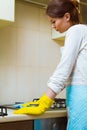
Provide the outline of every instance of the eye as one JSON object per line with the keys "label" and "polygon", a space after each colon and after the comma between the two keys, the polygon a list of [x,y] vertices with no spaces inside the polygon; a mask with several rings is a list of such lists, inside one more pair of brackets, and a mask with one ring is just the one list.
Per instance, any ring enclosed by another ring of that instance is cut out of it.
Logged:
{"label": "eye", "polygon": [[52,24],[55,24],[55,21],[51,21]]}

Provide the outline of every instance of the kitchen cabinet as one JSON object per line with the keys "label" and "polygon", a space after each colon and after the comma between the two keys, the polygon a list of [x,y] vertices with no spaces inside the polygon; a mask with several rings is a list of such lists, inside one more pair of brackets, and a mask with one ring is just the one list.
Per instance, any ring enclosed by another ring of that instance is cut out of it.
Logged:
{"label": "kitchen cabinet", "polygon": [[8,25],[13,22],[14,22],[14,14],[15,4],[15,0],[0,0],[0,27],[2,27]]}
{"label": "kitchen cabinet", "polygon": [[[59,130],[65,130],[66,125],[67,121],[67,113],[66,109],[62,109],[54,110],[46,111],[44,114],[36,116],[21,114],[13,114],[14,109],[7,109],[7,116],[0,116],[0,130],[47,130],[51,129],[49,130],[54,130],[53,128],[55,128],[55,130],[56,130],[56,128],[55,127],[59,128],[57,129]],[[42,129],[42,128],[43,124],[44,126],[43,128],[45,127],[46,129]],[[41,125],[41,129],[40,127]]]}
{"label": "kitchen cabinet", "polygon": [[10,122],[0,123],[0,130],[33,130],[34,129],[33,126],[34,122],[33,124],[33,120],[29,120],[27,121],[20,121]]}
{"label": "kitchen cabinet", "polygon": [[67,117],[57,117],[59,118],[55,117],[57,118],[52,118],[38,119],[34,120],[34,130],[66,130],[67,124]]}
{"label": "kitchen cabinet", "polygon": [[32,120],[18,121],[8,122],[0,123],[0,130],[58,130],[56,129],[61,130],[66,130],[67,122],[67,117],[60,117],[56,118],[52,118],[38,119]]}
{"label": "kitchen cabinet", "polygon": [[55,40],[60,41],[64,41],[66,32],[62,33],[59,32],[53,29],[52,30],[52,39]]}

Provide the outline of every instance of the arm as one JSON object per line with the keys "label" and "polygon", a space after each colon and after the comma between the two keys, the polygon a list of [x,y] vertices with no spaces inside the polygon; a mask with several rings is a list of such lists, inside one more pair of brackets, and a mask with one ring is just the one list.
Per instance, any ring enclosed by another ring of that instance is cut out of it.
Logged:
{"label": "arm", "polygon": [[[48,87],[54,91],[54,92],[58,94],[60,92],[64,89],[66,83],[73,69],[73,67],[74,67],[77,60],[80,49],[80,48],[82,41],[82,32],[80,31],[79,30],[79,26],[78,28],[79,25],[74,26],[76,27],[71,27],[70,31],[69,29],[68,31],[65,39],[65,43],[64,48],[60,62],[57,67],[53,74],[50,78],[47,85],[48,85]],[[79,32],[79,36],[78,33],[78,31]]]}
{"label": "arm", "polygon": [[53,100],[54,100],[54,99],[56,96],[57,94],[51,89],[49,87],[46,93],[47,96]]}

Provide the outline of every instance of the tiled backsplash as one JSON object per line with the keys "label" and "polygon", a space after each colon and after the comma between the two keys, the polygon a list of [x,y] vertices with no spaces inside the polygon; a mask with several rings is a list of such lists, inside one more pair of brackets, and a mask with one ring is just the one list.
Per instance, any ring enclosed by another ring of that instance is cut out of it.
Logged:
{"label": "tiled backsplash", "polygon": [[[50,76],[51,76],[59,61],[60,55],[60,49],[58,45],[53,41],[51,39],[51,27],[46,15],[45,14],[45,9],[29,4],[30,3],[27,4],[23,2],[16,2],[15,21],[12,25],[8,26],[9,27],[0,28],[0,104],[7,103],[13,103],[16,101],[29,101],[36,97],[39,97],[46,91],[47,87],[47,82]],[[59,96],[65,96],[65,91],[59,94]]]}

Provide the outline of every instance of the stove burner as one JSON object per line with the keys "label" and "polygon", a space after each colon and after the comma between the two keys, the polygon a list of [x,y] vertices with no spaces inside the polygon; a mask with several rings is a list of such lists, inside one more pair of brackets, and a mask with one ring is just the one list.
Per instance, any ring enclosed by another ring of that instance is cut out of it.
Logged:
{"label": "stove burner", "polygon": [[53,109],[59,109],[66,108],[66,99],[62,98],[55,98],[55,101],[51,107]]}
{"label": "stove burner", "polygon": [[[61,109],[66,108],[66,99],[62,98],[56,98],[54,99],[55,101],[50,108],[51,109],[56,109],[54,110],[58,109]],[[34,102],[40,99],[38,98],[33,99]]]}
{"label": "stove burner", "polygon": [[3,106],[0,106],[0,116],[7,116],[8,115],[7,112],[7,108]]}

